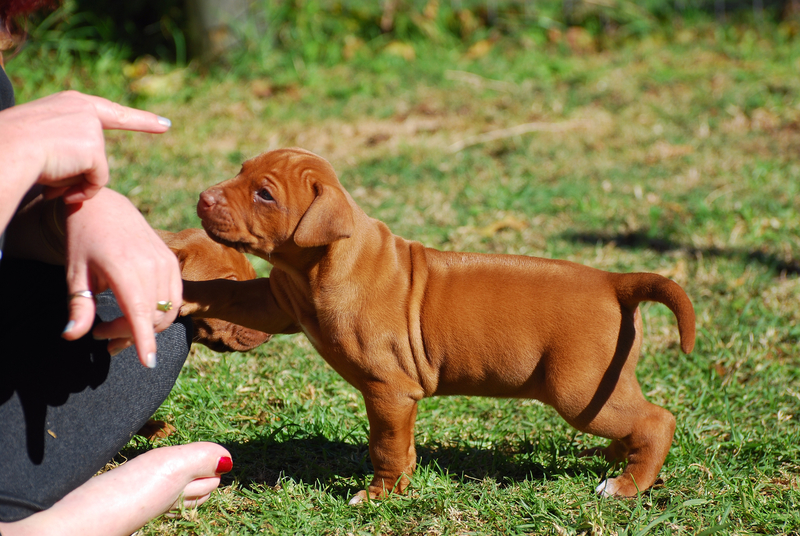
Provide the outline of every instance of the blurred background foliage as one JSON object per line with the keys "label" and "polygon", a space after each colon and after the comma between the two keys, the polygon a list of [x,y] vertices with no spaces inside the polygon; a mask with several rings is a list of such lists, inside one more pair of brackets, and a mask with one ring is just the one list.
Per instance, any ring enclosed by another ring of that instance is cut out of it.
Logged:
{"label": "blurred background foliage", "polygon": [[[466,59],[481,60],[498,48],[519,50],[554,46],[576,54],[616,50],[642,39],[656,38],[669,42],[686,42],[686,28],[705,37],[737,44],[767,38],[779,45],[796,39],[800,34],[800,0],[469,0],[131,0],[124,2],[106,2],[102,0],[66,0],[58,10],[33,16],[27,23],[28,34],[10,74],[23,99],[69,88],[101,94],[127,104],[137,104],[139,97],[179,93],[187,75],[203,75],[213,71],[247,80],[269,78],[270,85],[264,93],[314,85],[318,70],[347,63],[371,73],[396,69],[416,59],[437,66],[444,53],[457,53]],[[201,54],[193,44],[191,19],[200,10],[217,9],[223,11],[236,5],[240,12],[220,28],[205,29],[227,45],[222,54]]]}
{"label": "blurred background foliage", "polygon": [[[334,64],[360,54],[374,53],[393,43],[428,43],[436,45],[469,46],[487,39],[524,34],[533,39],[553,39],[553,34],[575,28],[584,29],[602,47],[619,46],[627,40],[658,31],[670,36],[683,25],[700,21],[723,23],[778,23],[787,37],[799,34],[800,1],[796,0],[541,0],[284,0],[254,0],[249,3],[249,12],[230,31],[241,46],[222,59],[224,64],[237,64],[238,55],[261,56],[261,66],[269,66],[271,54],[287,53],[308,62]],[[146,55],[162,62],[187,63],[193,55],[187,48],[189,14],[204,7],[200,0],[130,0],[123,2],[107,2],[103,0],[67,0],[60,10],[30,21],[30,38],[26,45],[47,52],[102,55],[111,54],[131,61]],[[572,39],[586,39],[573,31]],[[397,53],[403,54],[402,47],[396,44]],[[217,3],[224,10],[225,0]]]}

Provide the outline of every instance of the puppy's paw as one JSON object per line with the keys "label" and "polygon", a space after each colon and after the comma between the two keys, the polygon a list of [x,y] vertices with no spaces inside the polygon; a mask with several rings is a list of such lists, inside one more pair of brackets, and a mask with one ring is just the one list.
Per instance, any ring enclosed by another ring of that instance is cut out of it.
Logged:
{"label": "puppy's paw", "polygon": [[371,485],[369,488],[369,493],[365,490],[361,490],[355,495],[351,498],[348,504],[352,506],[368,502],[372,500],[380,500],[388,498],[389,494],[383,490],[379,491],[375,491],[375,487]]}
{"label": "puppy's paw", "polygon": [[150,440],[161,439],[166,438],[176,431],[176,428],[170,424],[159,420],[149,419],[136,434],[137,435],[142,436]]}
{"label": "puppy's paw", "polygon": [[363,489],[351,498],[348,504],[351,506],[357,505],[368,501],[367,493]]}
{"label": "puppy's paw", "polygon": [[630,475],[626,474],[622,474],[621,476],[615,478],[607,479],[597,486],[595,493],[602,497],[633,497],[637,495],[639,491]]}

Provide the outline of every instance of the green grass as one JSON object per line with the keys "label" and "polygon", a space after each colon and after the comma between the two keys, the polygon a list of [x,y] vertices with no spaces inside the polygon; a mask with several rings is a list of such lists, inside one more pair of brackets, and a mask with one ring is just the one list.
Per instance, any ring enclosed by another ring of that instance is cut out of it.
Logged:
{"label": "green grass", "polygon": [[[548,407],[529,401],[455,397],[423,400],[416,429],[419,466],[408,495],[352,508],[346,502],[369,481],[368,426],[360,395],[329,368],[302,336],[280,336],[252,353],[221,355],[197,346],[158,417],[173,423],[179,432],[155,445],[135,438],[122,454],[131,456],[157,445],[200,440],[217,441],[232,450],[235,466],[213,498],[198,510],[150,523],[141,534],[800,534],[800,141],[800,41],[790,23],[718,26],[700,20],[613,41],[594,33],[591,48],[573,50],[565,40],[549,40],[542,25],[501,33],[483,57],[468,52],[489,30],[464,41],[450,37],[440,42],[407,34],[416,58],[410,61],[390,54],[379,36],[349,60],[278,47],[245,49],[227,69],[152,65],[149,73],[169,89],[136,92],[113,50],[87,58],[33,46],[7,65],[22,102],[61,88],[74,87],[143,107],[173,119],[172,131],[159,137],[115,132],[107,135],[114,187],[130,196],[154,226],[173,230],[200,225],[193,209],[200,190],[236,174],[241,161],[270,148],[299,145],[329,158],[357,202],[399,234],[442,249],[513,253],[568,259],[611,271],[657,271],[681,283],[697,309],[698,343],[691,356],[680,354],[674,319],[663,305],[644,304],[645,343],[637,374],[648,398],[675,413],[679,425],[659,483],[635,500],[601,500],[591,492],[604,477],[621,469],[576,454],[605,440],[575,432]],[[511,136],[451,152],[451,145],[474,135],[531,122],[573,125],[566,130]]]}

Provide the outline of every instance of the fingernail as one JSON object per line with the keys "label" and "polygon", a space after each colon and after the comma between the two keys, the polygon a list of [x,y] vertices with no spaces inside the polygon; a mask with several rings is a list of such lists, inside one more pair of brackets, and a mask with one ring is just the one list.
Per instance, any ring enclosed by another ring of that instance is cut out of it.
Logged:
{"label": "fingernail", "polygon": [[218,462],[218,464],[215,472],[219,475],[226,473],[232,470],[233,464],[231,457],[221,457]]}
{"label": "fingernail", "polygon": [[158,120],[159,124],[160,124],[167,127],[171,127],[171,121],[167,118],[160,116],[158,116]]}
{"label": "fingernail", "polygon": [[70,320],[66,325],[62,333],[62,335],[71,332],[74,327],[75,327],[75,322],[74,320]]}
{"label": "fingernail", "polygon": [[157,365],[157,361],[156,354],[154,353],[149,353],[146,357],[145,362],[146,366],[151,369],[156,367]]}
{"label": "fingernail", "polygon": [[108,350],[110,356],[113,357],[119,354],[125,348],[118,347],[113,348]]}

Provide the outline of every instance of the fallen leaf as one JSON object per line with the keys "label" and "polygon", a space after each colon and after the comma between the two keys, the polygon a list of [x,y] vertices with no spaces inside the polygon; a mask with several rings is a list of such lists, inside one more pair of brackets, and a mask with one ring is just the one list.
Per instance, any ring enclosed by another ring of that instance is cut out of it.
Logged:
{"label": "fallen leaf", "polygon": [[484,227],[481,231],[481,235],[488,237],[494,236],[496,234],[500,231],[506,229],[512,229],[518,231],[520,231],[528,227],[527,222],[521,220],[511,215],[507,215],[501,219],[494,222]]}
{"label": "fallen leaf", "polygon": [[148,96],[166,96],[173,95],[184,86],[185,70],[177,70],[168,74],[162,75],[147,75],[139,79],[132,82],[130,86],[131,90],[137,93]]}
{"label": "fallen leaf", "polygon": [[415,60],[416,54],[414,48],[410,44],[399,41],[393,41],[384,48],[384,52],[390,55],[400,57],[408,61],[412,61]]}
{"label": "fallen leaf", "polygon": [[471,45],[465,55],[465,58],[470,59],[478,59],[483,57],[487,55],[491,50],[493,46],[493,42],[487,39],[483,39]]}
{"label": "fallen leaf", "polygon": [[123,67],[123,73],[127,78],[134,79],[139,79],[155,71],[158,62],[151,56],[144,56],[139,58],[132,63],[125,64]]}

